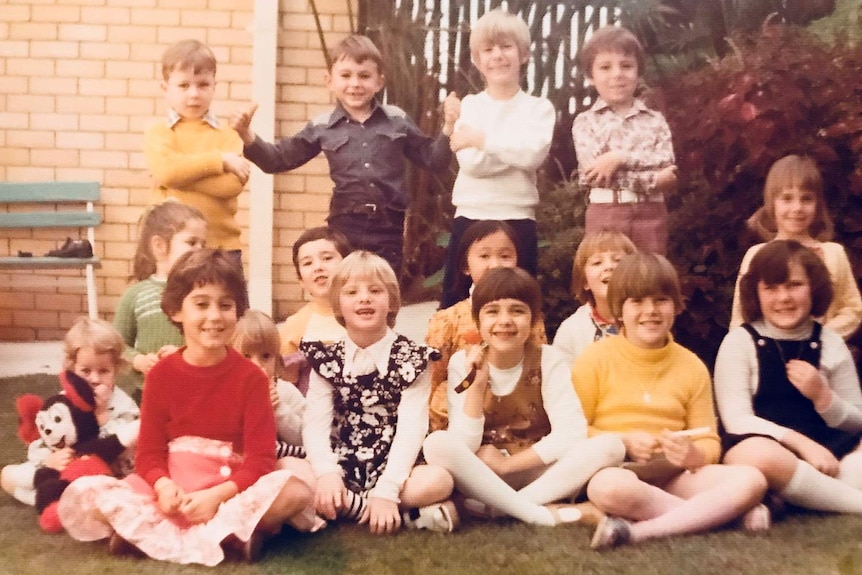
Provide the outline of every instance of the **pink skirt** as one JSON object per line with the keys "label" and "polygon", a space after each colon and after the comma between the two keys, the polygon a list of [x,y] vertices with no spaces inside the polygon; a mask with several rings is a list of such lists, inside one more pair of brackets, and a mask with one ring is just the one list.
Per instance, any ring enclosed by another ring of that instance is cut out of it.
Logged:
{"label": "pink skirt", "polygon": [[[298,476],[290,470],[282,469],[263,476],[247,489],[221,504],[213,518],[206,523],[190,524],[181,518],[165,516],[158,508],[153,490],[140,476],[133,474],[122,480],[105,476],[83,477],[72,482],[60,498],[58,510],[61,522],[69,534],[77,540],[90,541],[106,538],[115,532],[152,558],[184,564],[195,563],[213,566],[225,559],[220,543],[231,533],[243,542],[249,539],[258,523],[289,479]],[[241,462],[241,456],[233,452],[229,443],[196,437],[185,436],[173,440],[169,446],[169,470],[172,477],[187,493],[222,483]],[[325,525],[310,506],[297,519],[295,527],[313,532]]]}

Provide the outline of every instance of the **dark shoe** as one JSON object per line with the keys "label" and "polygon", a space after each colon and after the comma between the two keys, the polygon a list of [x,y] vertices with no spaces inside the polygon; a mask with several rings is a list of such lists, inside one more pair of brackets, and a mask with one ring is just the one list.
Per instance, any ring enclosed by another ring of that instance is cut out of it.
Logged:
{"label": "dark shoe", "polygon": [[33,257],[33,256],[32,252],[22,251],[23,250],[18,250],[17,255],[17,257],[25,258],[29,258]]}
{"label": "dark shoe", "polygon": [[263,546],[268,538],[263,532],[255,530],[252,534],[248,541],[242,542],[235,535],[231,534],[221,543],[227,557],[235,560],[239,560],[251,563],[259,560],[261,555]]}
{"label": "dark shoe", "polygon": [[71,238],[67,238],[65,243],[58,249],[49,251],[46,256],[50,257],[73,258],[89,258],[93,257],[93,252],[91,244],[88,240],[71,240]]}
{"label": "dark shoe", "polygon": [[115,532],[111,535],[108,546],[109,553],[120,556],[125,555],[144,557],[145,555],[141,550],[134,545],[130,543]]}
{"label": "dark shoe", "polygon": [[599,522],[591,540],[591,548],[597,550],[609,549],[626,543],[631,539],[630,524],[625,520],[620,518],[605,516]]}

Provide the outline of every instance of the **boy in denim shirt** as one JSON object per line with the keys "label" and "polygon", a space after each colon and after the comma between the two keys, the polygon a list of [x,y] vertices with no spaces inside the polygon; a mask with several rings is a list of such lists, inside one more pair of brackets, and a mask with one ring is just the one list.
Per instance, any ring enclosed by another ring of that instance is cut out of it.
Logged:
{"label": "boy in denim shirt", "polygon": [[405,183],[404,157],[431,171],[444,171],[451,161],[448,137],[453,128],[457,106],[444,104],[445,123],[441,135],[434,139],[423,134],[402,110],[394,106],[379,104],[374,97],[384,86],[383,64],[380,52],[367,37],[355,35],[346,38],[335,47],[326,81],[327,86],[337,101],[335,109],[314,119],[300,132],[275,144],[264,142],[253,133],[250,124],[256,105],[233,115],[232,124],[243,140],[245,156],[267,174],[295,169],[306,163],[323,151],[329,163],[331,177],[335,184],[327,220],[329,227],[344,234],[354,248],[372,251],[385,259],[400,276],[405,214],[410,204],[410,196]]}

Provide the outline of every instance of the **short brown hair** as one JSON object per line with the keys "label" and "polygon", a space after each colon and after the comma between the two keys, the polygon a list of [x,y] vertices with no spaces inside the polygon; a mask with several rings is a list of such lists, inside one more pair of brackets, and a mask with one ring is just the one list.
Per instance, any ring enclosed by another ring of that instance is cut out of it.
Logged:
{"label": "short brown hair", "polygon": [[379,72],[383,74],[384,71],[383,58],[380,52],[371,39],[363,35],[349,35],[337,44],[330,52],[330,73],[332,65],[344,59],[348,58],[360,64],[369,59],[373,61],[377,66]]}
{"label": "short brown hair", "polygon": [[385,259],[365,250],[359,250],[351,253],[343,260],[331,281],[329,297],[334,316],[338,323],[345,327],[344,318],[340,303],[340,292],[350,280],[378,280],[383,284],[389,295],[389,313],[387,317],[387,324],[393,328],[401,305],[401,296],[398,281],[393,270]]}
{"label": "short brown hair", "polygon": [[[162,311],[170,318],[181,310],[184,299],[196,288],[211,284],[221,285],[235,302],[237,318],[241,317],[248,308],[245,282],[239,264],[224,250],[206,248],[185,253],[178,260],[170,271],[162,297],[161,304]],[[170,320],[182,330],[181,323]]]}
{"label": "short brown hair", "polygon": [[525,303],[531,310],[531,323],[534,325],[542,319],[542,296],[540,287],[535,278],[525,271],[519,268],[504,268],[500,267],[488,270],[475,286],[472,296],[472,315],[478,325],[480,311],[486,304],[503,299],[514,299]]}
{"label": "short brown hair", "polygon": [[794,188],[807,191],[815,195],[817,205],[814,219],[809,230],[811,236],[820,241],[828,241],[832,239],[834,229],[832,220],[826,208],[822,175],[816,163],[811,157],[796,155],[788,155],[778,160],[771,166],[765,181],[763,206],[754,213],[747,221],[748,226],[765,241],[773,240],[778,232],[775,220],[775,202],[784,190]]}
{"label": "short brown hair", "polygon": [[819,256],[795,240],[774,240],[764,245],[753,257],[746,272],[740,279],[740,299],[744,321],[749,322],[761,319],[763,315],[758,295],[758,284],[762,282],[769,286],[783,284],[788,280],[790,273],[790,263],[796,263],[802,267],[808,279],[811,298],[811,315],[815,317],[823,316],[831,304],[834,293],[829,271]]}
{"label": "short brown hair", "polygon": [[293,245],[292,252],[292,260],[298,277],[300,275],[298,255],[299,250],[304,244],[323,239],[330,241],[341,256],[346,257],[351,251],[351,247],[346,237],[340,232],[326,226],[311,227],[302,232]]}
{"label": "short brown hair", "polygon": [[578,55],[578,60],[584,75],[588,78],[592,78],[592,70],[594,62],[599,53],[610,52],[619,53],[636,58],[638,69],[638,74],[642,76],[645,65],[645,57],[643,47],[635,35],[628,29],[612,25],[607,25],[595,31],[581,48]]}
{"label": "short brown hair", "polygon": [[597,232],[586,234],[577,249],[573,259],[571,289],[573,297],[581,303],[595,305],[595,298],[591,291],[586,288],[585,269],[586,263],[594,254],[608,251],[621,252],[626,255],[634,253],[638,250],[633,242],[623,233],[613,230],[604,229]]}
{"label": "short brown hair", "polygon": [[194,39],[187,39],[175,43],[166,49],[162,58],[162,71],[163,79],[167,81],[171,73],[176,70],[190,70],[195,74],[206,72],[216,73],[216,60],[212,51],[206,44]]}
{"label": "short brown hair", "polygon": [[73,370],[79,350],[86,347],[90,347],[100,354],[105,353],[110,354],[112,363],[118,371],[127,364],[123,356],[125,343],[120,333],[114,328],[112,324],[104,320],[85,317],[80,317],[75,320],[64,338],[64,370]]}
{"label": "short brown hair", "polygon": [[672,264],[663,256],[652,253],[637,252],[629,255],[622,259],[612,275],[608,287],[608,303],[614,319],[621,320],[624,301],[630,298],[636,299],[661,295],[672,299],[677,315],[683,310],[684,306],[677,273]]}

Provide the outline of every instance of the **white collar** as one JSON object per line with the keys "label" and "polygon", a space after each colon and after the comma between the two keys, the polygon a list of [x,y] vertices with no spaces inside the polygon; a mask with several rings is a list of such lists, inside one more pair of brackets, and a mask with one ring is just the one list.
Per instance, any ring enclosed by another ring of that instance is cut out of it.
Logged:
{"label": "white collar", "polygon": [[365,348],[361,348],[346,335],[344,341],[345,362],[344,369],[344,374],[365,375],[361,373],[353,374],[354,361],[358,352],[363,351],[370,355],[379,373],[384,374],[388,372],[391,347],[398,335],[391,328],[387,328],[387,331],[381,339]]}
{"label": "white collar", "polygon": [[[215,129],[219,129],[219,122],[215,115],[210,110],[209,109],[201,119]],[[168,124],[172,129],[182,118],[174,109],[170,109],[168,113]]]}

